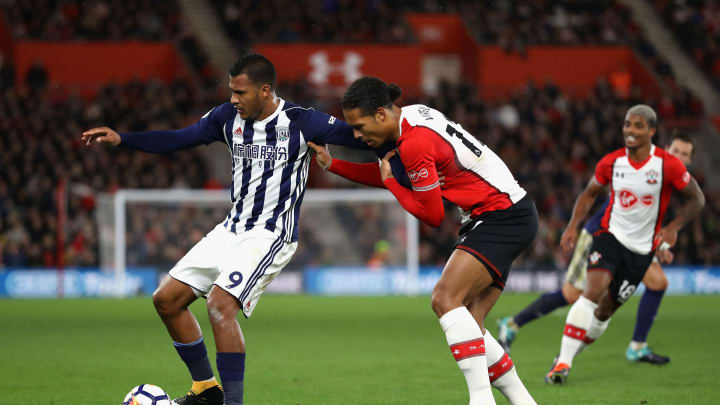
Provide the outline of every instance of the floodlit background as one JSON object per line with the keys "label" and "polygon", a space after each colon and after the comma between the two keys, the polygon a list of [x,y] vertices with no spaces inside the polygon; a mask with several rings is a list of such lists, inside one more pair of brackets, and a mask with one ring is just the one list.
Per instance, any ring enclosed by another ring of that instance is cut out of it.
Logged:
{"label": "floodlit background", "polygon": [[[621,129],[626,108],[639,102],[653,106],[660,117],[655,143],[664,147],[675,130],[687,133],[696,141],[691,172],[706,193],[705,210],[679,234],[674,265],[665,267],[672,296],[662,306],[650,340],[673,357],[673,364],[660,370],[625,365],[622,355],[631,333],[636,299],[619,312],[613,333],[588,352],[599,358],[614,358],[619,369],[605,385],[597,381],[608,367],[576,380],[596,380],[560,389],[539,383],[557,349],[564,312],[520,336],[515,361],[533,394],[544,403],[712,403],[710,383],[698,391],[701,377],[718,373],[717,365],[701,366],[715,350],[718,297],[720,290],[720,9],[718,2],[697,0],[532,1],[230,0],[0,0],[0,298],[0,315],[14,326],[1,333],[0,357],[12,355],[19,372],[0,404],[68,403],[79,394],[83,403],[119,403],[128,388],[143,382],[161,385],[176,395],[185,390],[185,374],[148,299],[163,274],[228,213],[230,162],[226,147],[218,144],[160,156],[119,148],[85,147],[78,142],[82,130],[105,125],[122,132],[178,128],[191,124],[211,108],[228,100],[227,71],[237,56],[250,51],[264,54],[277,66],[279,97],[341,117],[340,99],[349,82],[368,74],[403,87],[402,104],[424,103],[443,112],[498,153],[538,205],[540,228],[535,244],[515,261],[506,293],[492,313],[493,318],[521,309],[538,292],[560,287],[569,258],[557,245],[577,195],[586,185],[600,156],[622,146]],[[457,237],[458,218],[453,207],[440,227],[432,228],[410,221],[394,199],[374,199],[342,190],[361,188],[312,165],[308,195],[333,195],[330,201],[308,199],[303,207],[299,249],[290,265],[273,284],[246,330],[262,333],[249,348],[262,347],[266,340],[285,342],[298,333],[321,350],[329,335],[314,331],[350,324],[337,339],[370,339],[364,350],[380,350],[354,370],[357,353],[317,353],[317,357],[342,356],[318,368],[313,358],[288,356],[289,370],[268,351],[248,358],[247,403],[464,403],[464,382],[449,358],[427,298]],[[120,339],[147,343],[147,356],[128,356],[131,346],[97,363],[87,363],[83,350],[69,351],[66,358],[47,355],[50,348],[78,347],[103,353],[104,344]],[[416,352],[394,358],[385,342],[372,342],[393,326],[399,328],[392,345],[407,340]],[[314,382],[273,386],[272,376],[300,373],[306,365]],[[322,385],[340,363],[349,381],[364,389],[350,390],[338,381]],[[357,161],[373,161],[374,155],[336,147],[333,155]],[[187,200],[160,201],[152,197],[158,188],[168,195],[187,195]],[[49,373],[39,387],[31,370],[37,366]],[[702,327],[709,335],[687,337],[679,332]],[[412,333],[414,318],[423,318],[418,328],[428,333]],[[367,311],[371,310],[387,321],[379,326]],[[603,402],[618,383],[617,400]],[[308,322],[288,322],[286,311],[298,311],[293,318]],[[375,377],[371,369],[396,370]],[[426,355],[439,361],[411,363]],[[623,386],[640,375],[645,383]],[[329,301],[344,311],[328,311]],[[438,364],[448,372],[429,372]]]}

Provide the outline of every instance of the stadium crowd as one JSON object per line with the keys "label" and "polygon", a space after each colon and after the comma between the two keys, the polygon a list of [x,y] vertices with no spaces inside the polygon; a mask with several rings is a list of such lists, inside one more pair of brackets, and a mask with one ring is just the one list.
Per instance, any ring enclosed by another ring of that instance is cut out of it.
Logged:
{"label": "stadium crowd", "polygon": [[[180,127],[188,124],[197,114],[193,92],[188,82],[178,81],[170,84],[133,82],[105,87],[93,99],[87,100],[57,88],[42,87],[48,81],[29,78],[28,82],[5,88],[0,96],[0,185],[0,267],[51,267],[57,264],[56,234],[58,229],[57,188],[61,181],[65,181],[68,196],[66,234],[67,245],[64,251],[65,263],[72,266],[98,266],[98,231],[95,217],[96,193],[109,192],[119,188],[201,188],[212,183],[204,159],[196,150],[177,153],[170,157],[158,157],[126,150],[101,148],[89,154],[78,141],[81,132],[93,126],[108,125],[121,130],[139,130]],[[146,239],[157,242],[161,246],[177,241],[147,235]]]}
{"label": "stadium crowd", "polygon": [[138,0],[104,0],[89,2],[77,0],[0,0],[0,16],[4,17],[6,26],[13,37],[20,40],[67,41],[125,41],[129,40],[150,41],[167,41],[176,42],[191,67],[204,79],[215,75],[207,55],[185,22],[178,4],[174,0],[149,2]]}
{"label": "stadium crowd", "polygon": [[691,59],[706,73],[716,87],[720,89],[720,4],[714,1],[689,1],[667,0],[653,0],[654,5],[668,27],[673,31],[673,35],[678,41]]}
{"label": "stadium crowd", "polygon": [[[214,188],[218,185],[197,149],[162,158],[119,148],[86,152],[76,140],[83,129],[103,124],[124,131],[183,127],[222,99],[197,91],[188,81],[113,84],[101,89],[96,97],[88,100],[51,86],[42,64],[33,65],[22,83],[15,83],[15,71],[8,59],[0,56],[0,235],[0,267],[45,267],[57,265],[57,185],[64,180],[68,194],[68,217],[64,263],[69,266],[98,266],[97,194],[121,188]],[[403,102],[422,102],[444,112],[499,153],[537,203],[541,216],[540,232],[533,249],[522,256],[516,264],[524,268],[563,269],[568,258],[556,246],[576,196],[584,186],[598,158],[619,146],[622,117],[628,106],[641,102],[653,104],[661,118],[659,145],[669,140],[669,125],[691,128],[703,113],[701,104],[686,90],[672,85],[659,100],[647,100],[637,88],[621,94],[603,79],[589,98],[572,98],[550,83],[528,84],[524,90],[503,100],[482,101],[471,84],[443,84],[437,94]],[[241,50],[258,41],[403,42],[413,42],[412,34],[402,16],[402,11],[460,12],[477,41],[503,45],[508,51],[521,52],[531,44],[612,44],[630,41],[661,77],[672,84],[672,73],[617,2],[606,2],[478,2],[459,0],[400,1],[396,2],[332,0],[304,2],[212,0],[225,28]],[[76,0],[0,0],[0,6],[15,38],[53,40],[174,40],[206,84],[215,84],[217,78],[197,40],[184,27],[177,3],[106,0],[89,4]],[[148,205],[134,210],[128,223],[128,265],[170,267],[226,213],[224,207],[179,206],[175,209]],[[387,253],[398,250],[403,239],[402,220],[389,229],[383,216],[364,208],[333,207],[343,227],[363,230],[353,239],[363,263],[398,264],[401,255]],[[720,239],[720,197],[709,195],[704,219],[680,234],[675,262],[706,264],[720,262],[720,247],[709,242]],[[657,6],[675,22],[670,26],[687,31],[688,45],[707,33],[715,35],[716,7],[687,2],[656,1]],[[443,264],[457,237],[457,215],[448,215],[440,228],[421,227],[421,264]],[[314,264],[332,264],[333,258],[313,226],[302,226],[300,247],[291,269]],[[313,96],[312,89],[302,82],[280,86],[280,97],[341,116],[338,100]],[[310,184],[315,187],[351,186],[314,166]],[[717,50],[694,47],[694,55],[705,55],[697,61],[704,67]],[[705,174],[695,172],[700,182]]]}

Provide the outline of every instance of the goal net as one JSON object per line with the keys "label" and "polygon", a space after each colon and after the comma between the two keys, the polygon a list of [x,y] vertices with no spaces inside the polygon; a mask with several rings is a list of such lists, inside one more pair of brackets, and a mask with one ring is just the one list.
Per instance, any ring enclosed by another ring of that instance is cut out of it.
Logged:
{"label": "goal net", "polygon": [[[363,189],[306,190],[301,211],[298,248],[291,262],[270,286],[268,290],[278,292],[313,292],[319,283],[338,294],[414,294],[418,292],[419,253],[419,223],[398,204],[392,194],[385,190]],[[128,269],[154,269],[162,273],[168,271],[189,249],[226,216],[230,208],[230,198],[227,190],[218,191],[172,189],[168,190],[123,190],[100,196],[96,213],[99,229],[101,269],[115,274],[117,286],[124,286]]]}

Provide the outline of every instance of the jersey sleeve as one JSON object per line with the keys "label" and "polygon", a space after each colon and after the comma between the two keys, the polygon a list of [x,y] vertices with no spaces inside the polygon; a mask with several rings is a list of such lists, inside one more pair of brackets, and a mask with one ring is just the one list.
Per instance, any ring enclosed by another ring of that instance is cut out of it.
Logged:
{"label": "jersey sleeve", "polygon": [[188,148],[202,144],[206,145],[218,141],[227,142],[222,129],[224,124],[235,112],[232,104],[226,103],[212,109],[194,124],[184,128],[176,130],[120,133],[122,145],[150,153],[167,153]]}
{"label": "jersey sleeve", "polygon": [[667,154],[664,160],[664,182],[671,184],[675,189],[680,190],[685,188],[691,182],[691,176],[682,162],[674,156]]}
{"label": "jersey sleeve", "polygon": [[612,155],[606,155],[597,163],[595,171],[595,179],[599,184],[603,185],[607,185],[611,181],[612,177],[612,168],[615,157]]}
{"label": "jersey sleeve", "polygon": [[413,136],[401,142],[398,147],[398,151],[402,162],[405,168],[413,190],[418,191],[425,191],[430,190],[439,186],[439,180],[433,155],[433,149],[432,144],[425,142],[417,135],[424,130],[417,128],[413,130]]}
{"label": "jersey sleeve", "polygon": [[353,137],[353,129],[345,122],[335,117],[323,112],[319,112],[311,109],[307,109],[298,117],[300,125],[305,141],[311,141],[318,144],[330,144],[346,146],[357,149],[369,149],[368,145]]}
{"label": "jersey sleeve", "polygon": [[327,170],[338,175],[354,182],[374,187],[385,188],[381,176],[378,163],[374,162],[366,163],[356,163],[338,159],[332,159],[331,165]]}
{"label": "jersey sleeve", "polygon": [[393,177],[385,180],[385,185],[395,196],[403,207],[409,212],[423,222],[432,226],[437,226],[441,223],[444,216],[444,210],[439,182],[431,146],[424,142],[414,133],[399,143],[398,148],[402,162],[406,169],[412,186],[412,190],[402,187]]}

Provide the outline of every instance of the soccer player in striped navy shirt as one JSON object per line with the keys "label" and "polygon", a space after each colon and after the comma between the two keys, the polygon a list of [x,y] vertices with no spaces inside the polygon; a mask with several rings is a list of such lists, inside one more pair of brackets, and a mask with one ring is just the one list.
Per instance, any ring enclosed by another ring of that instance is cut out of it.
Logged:
{"label": "soccer player in striped navy shirt", "polygon": [[[353,130],[349,125],[329,115],[289,103],[275,95],[276,74],[273,64],[262,55],[250,54],[238,59],[230,70],[229,86],[232,92],[230,101],[214,108],[193,125],[179,130],[130,133],[119,133],[107,127],[95,128],[83,133],[82,139],[88,146],[92,143],[107,143],[114,146],[121,145],[151,153],[164,153],[215,142],[225,142],[232,155],[232,180],[230,195],[233,204],[228,216],[191,249],[171,270],[153,296],[155,306],[169,333],[180,356],[189,369],[193,382],[190,393],[175,400],[178,405],[238,405],[243,403],[245,348],[243,335],[236,317],[240,309],[248,319],[265,288],[290,260],[297,247],[299,213],[304,193],[311,156],[306,142],[341,144],[352,147],[367,149],[365,144],[353,138]],[[219,387],[212,371],[198,322],[187,307],[200,296],[207,297],[208,312],[217,349],[217,368],[224,388]]]}

